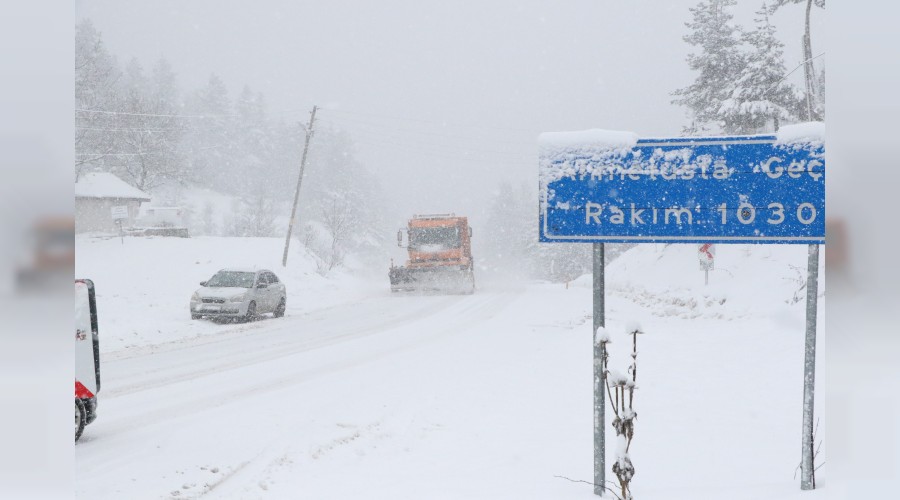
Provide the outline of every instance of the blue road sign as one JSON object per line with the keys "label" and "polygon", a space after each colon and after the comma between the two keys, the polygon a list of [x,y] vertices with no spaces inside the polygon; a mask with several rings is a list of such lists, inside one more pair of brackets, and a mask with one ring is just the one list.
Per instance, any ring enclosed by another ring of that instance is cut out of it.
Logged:
{"label": "blue road sign", "polygon": [[774,136],[736,136],[728,137],[656,139],[643,139],[617,147],[581,143],[541,145],[541,178],[540,242],[778,243],[822,244],[825,236],[825,156],[823,141],[779,143]]}

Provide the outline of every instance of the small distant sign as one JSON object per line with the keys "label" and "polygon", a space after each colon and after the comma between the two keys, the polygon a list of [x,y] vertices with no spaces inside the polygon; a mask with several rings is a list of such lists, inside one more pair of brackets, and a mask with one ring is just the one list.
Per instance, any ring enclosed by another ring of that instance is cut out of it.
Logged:
{"label": "small distant sign", "polygon": [[700,244],[698,250],[698,254],[701,270],[708,271],[714,269],[715,253],[715,245],[711,243]]}
{"label": "small distant sign", "polygon": [[117,220],[128,219],[128,210],[127,206],[113,206],[111,209],[112,220]]}

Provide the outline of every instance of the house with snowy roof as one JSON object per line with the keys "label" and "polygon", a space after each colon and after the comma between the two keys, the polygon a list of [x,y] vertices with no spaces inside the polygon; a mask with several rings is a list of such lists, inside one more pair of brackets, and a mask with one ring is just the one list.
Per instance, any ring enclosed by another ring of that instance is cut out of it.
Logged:
{"label": "house with snowy roof", "polygon": [[131,227],[139,213],[141,202],[150,202],[151,196],[110,173],[100,172],[80,174],[75,183],[75,212],[76,232],[116,232],[118,227],[112,216],[112,207],[127,206],[128,218],[122,221],[123,227]]}

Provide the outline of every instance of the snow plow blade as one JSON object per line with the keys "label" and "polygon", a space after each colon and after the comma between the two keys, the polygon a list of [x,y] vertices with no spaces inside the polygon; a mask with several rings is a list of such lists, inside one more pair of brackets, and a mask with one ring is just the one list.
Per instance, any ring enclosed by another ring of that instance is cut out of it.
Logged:
{"label": "snow plow blade", "polygon": [[470,294],[474,293],[475,286],[473,271],[466,269],[456,269],[436,268],[414,269],[403,267],[392,267],[389,272],[392,292],[430,292],[447,293]]}

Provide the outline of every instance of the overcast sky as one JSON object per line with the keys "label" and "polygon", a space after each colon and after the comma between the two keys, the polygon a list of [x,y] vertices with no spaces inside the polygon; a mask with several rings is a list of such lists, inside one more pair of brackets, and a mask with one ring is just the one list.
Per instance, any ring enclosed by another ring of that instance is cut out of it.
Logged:
{"label": "overcast sky", "polygon": [[[322,107],[320,124],[347,130],[358,147],[357,157],[380,176],[388,196],[398,201],[398,213],[445,211],[471,214],[477,220],[500,179],[536,183],[536,137],[539,132],[593,128],[632,130],[644,136],[678,135],[687,118],[683,110],[670,104],[670,91],[689,84],[692,78],[684,59],[690,48],[681,40],[695,0],[469,1],[308,1],[286,0],[224,1],[220,0],[166,1],[83,0],[76,2],[76,20],[92,18],[111,51],[124,61],[135,55],[148,67],[162,54],[171,61],[183,88],[197,88],[214,72],[221,76],[235,95],[245,83],[266,95],[271,115],[304,122],[313,103]],[[792,5],[773,19],[786,48],[788,69],[799,65],[803,7]],[[814,12],[813,37],[815,54],[825,51],[824,13]],[[735,20],[749,27],[761,1],[739,1]],[[790,80],[802,83],[801,69]]]}

